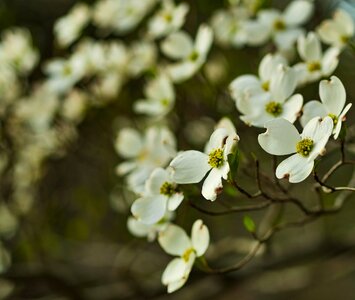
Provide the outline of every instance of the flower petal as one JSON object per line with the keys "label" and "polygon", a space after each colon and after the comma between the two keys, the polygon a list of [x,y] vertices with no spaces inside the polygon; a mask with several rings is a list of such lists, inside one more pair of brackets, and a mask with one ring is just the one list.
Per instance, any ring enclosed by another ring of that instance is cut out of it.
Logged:
{"label": "flower petal", "polygon": [[292,1],[286,8],[283,14],[286,24],[292,26],[302,25],[303,24],[309,20],[313,12],[314,6],[312,2],[307,0],[298,0],[296,1]]}
{"label": "flower petal", "polygon": [[342,83],[336,76],[332,76],[330,80],[322,80],[319,86],[319,92],[321,100],[327,109],[329,113],[331,113],[337,116],[339,115],[344,107],[346,99],[346,92],[344,87]]}
{"label": "flower petal", "polygon": [[222,127],[223,128],[219,128],[215,129],[213,133],[212,133],[208,142],[206,145],[205,149],[205,153],[209,154],[212,150],[217,149],[219,149],[223,148],[224,145],[228,136],[228,131],[227,129]]}
{"label": "flower petal", "polygon": [[267,152],[274,155],[285,155],[293,153],[296,151],[296,145],[301,139],[299,134],[295,126],[290,122],[282,118],[280,118],[269,121],[265,126],[267,129],[265,133],[258,135],[258,141],[261,147]]}
{"label": "flower petal", "polygon": [[187,57],[193,50],[193,42],[190,36],[186,33],[182,31],[178,31],[169,35],[162,43],[161,46],[162,52],[167,56],[173,59],[181,59]]}
{"label": "flower petal", "polygon": [[322,56],[322,52],[320,40],[314,32],[309,32],[306,37],[303,35],[299,37],[297,43],[297,47],[299,54],[304,61],[309,62],[318,62],[321,60]]}
{"label": "flower petal", "polygon": [[276,73],[272,78],[270,84],[270,91],[272,95],[272,101],[280,102],[283,103],[287,98],[291,96],[296,87],[297,83],[297,75],[296,71],[289,67],[283,65],[279,65],[277,69]]}
{"label": "flower petal", "polygon": [[295,95],[294,95],[285,102],[283,106],[283,111],[280,117],[284,118],[292,123],[294,123],[299,115],[300,112],[302,108],[303,102],[303,97],[301,94],[297,94]]}
{"label": "flower petal", "polygon": [[330,48],[328,48],[325,52],[322,61],[322,70],[323,76],[330,76],[334,71],[337,67],[339,63],[339,57],[340,51],[338,48],[332,47]]}
{"label": "flower petal", "polygon": [[154,224],[163,218],[166,212],[167,202],[167,198],[164,196],[145,196],[147,197],[140,198],[135,201],[132,206],[131,209],[133,216],[143,223],[146,224]]}
{"label": "flower petal", "polygon": [[168,199],[168,209],[169,211],[173,211],[176,210],[181,203],[183,201],[184,197],[183,193],[177,193],[173,195]]}
{"label": "flower petal", "polygon": [[344,122],[345,116],[346,114],[351,107],[352,105],[352,103],[349,103],[344,109],[340,115],[339,115],[338,119],[338,123],[336,125],[335,129],[333,131],[334,135],[334,139],[337,139],[339,135],[342,125],[343,120]]}
{"label": "flower petal", "polygon": [[192,245],[190,239],[182,228],[173,224],[169,224],[165,230],[159,233],[158,241],[160,245],[164,250],[167,253],[171,255],[182,256],[186,250],[190,249]]}
{"label": "flower petal", "polygon": [[206,251],[208,247],[210,239],[209,232],[207,226],[203,224],[202,220],[196,220],[193,225],[191,235],[192,245],[196,252],[197,256],[198,257],[202,256]]}
{"label": "flower petal", "polygon": [[319,101],[314,100],[305,104],[303,108],[303,113],[300,119],[300,122],[303,128],[311,119],[312,119],[316,117],[321,117],[321,118],[325,117],[328,113],[328,112],[324,104]]}
{"label": "flower petal", "polygon": [[206,24],[202,24],[199,28],[196,37],[195,46],[195,50],[200,54],[198,55],[206,56],[212,44],[213,38],[213,32],[211,28],[207,25]]}
{"label": "flower petal", "polygon": [[168,264],[163,273],[161,279],[163,284],[165,285],[169,285],[169,284],[180,280],[184,277],[186,266],[186,262],[181,258],[175,258]]}
{"label": "flower petal", "polygon": [[193,150],[188,150],[190,151],[185,151],[181,153],[171,161],[170,166],[172,169],[172,175],[173,179],[176,183],[183,184],[196,183],[201,181],[211,167],[208,163],[208,156],[201,152]]}
{"label": "flower petal", "polygon": [[140,135],[137,130],[130,128],[125,128],[121,130],[120,130],[115,143],[115,147],[118,153],[124,157],[126,158],[130,158],[134,157],[138,155],[142,148],[142,140]]}
{"label": "flower petal", "polygon": [[309,159],[298,154],[294,154],[280,163],[276,170],[276,176],[280,179],[284,178],[288,178],[289,182],[293,183],[297,183],[302,181],[308,177],[312,171],[314,164],[314,160],[307,160]]}
{"label": "flower petal", "polygon": [[222,179],[224,171],[224,169],[222,168],[213,168],[205,180],[202,187],[202,194],[204,198],[208,200],[215,201],[217,197],[217,196],[223,187],[222,183]]}
{"label": "flower petal", "polygon": [[146,184],[146,188],[147,192],[153,195],[159,195],[161,186],[166,182],[168,182],[172,181],[170,176],[167,170],[160,168],[156,168],[151,174],[149,178],[147,179]]}
{"label": "flower petal", "polygon": [[259,66],[259,70],[258,71],[260,79],[264,82],[270,81],[271,78],[274,74],[280,64],[284,65],[288,65],[286,60],[282,55],[278,54],[267,54],[261,61]]}

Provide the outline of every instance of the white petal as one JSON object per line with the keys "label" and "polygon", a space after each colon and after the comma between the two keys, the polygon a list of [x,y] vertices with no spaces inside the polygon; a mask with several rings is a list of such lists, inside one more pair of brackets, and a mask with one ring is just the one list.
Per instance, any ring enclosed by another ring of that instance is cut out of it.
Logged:
{"label": "white petal", "polygon": [[173,174],[172,175],[175,182],[181,184],[196,183],[201,181],[211,167],[208,163],[208,156],[201,152],[193,150],[188,150],[190,151],[185,151],[181,153],[171,161],[170,166],[173,170]]}
{"label": "white petal", "polygon": [[169,102],[167,98],[163,103],[159,101],[143,100],[135,102],[133,107],[135,112],[149,115],[153,116],[157,116],[162,115],[169,112],[172,106],[172,102]]}
{"label": "white petal", "polygon": [[336,76],[332,76],[330,80],[322,80],[319,86],[319,92],[322,103],[324,104],[328,111],[328,112],[338,116],[341,112],[345,104],[346,98],[346,92],[344,87],[342,83]]}
{"label": "white petal", "polygon": [[229,89],[232,96],[236,101],[243,93],[248,92],[253,94],[255,90],[258,93],[262,91],[261,84],[260,80],[254,75],[243,75],[234,79],[229,86]]}
{"label": "white petal", "polygon": [[332,74],[337,67],[339,62],[339,58],[340,50],[337,48],[334,47],[327,49],[326,52],[325,51],[322,61],[322,70],[323,76],[328,76]]}
{"label": "white petal", "polygon": [[181,203],[183,201],[184,197],[183,193],[176,193],[168,199],[168,209],[169,211],[173,211],[176,210]]}
{"label": "white petal", "polygon": [[185,252],[187,250],[191,248],[191,242],[185,231],[181,228],[173,224],[169,224],[165,230],[159,233],[158,241],[160,245],[164,250],[167,253],[171,255],[182,256]]}
{"label": "white petal", "polygon": [[138,237],[143,237],[147,236],[150,231],[150,226],[142,223],[133,217],[129,217],[127,223],[127,227],[130,233]]}
{"label": "white petal", "polygon": [[115,144],[116,149],[119,154],[126,158],[129,158],[134,157],[138,155],[142,148],[142,142],[141,137],[137,130],[129,128],[125,128],[121,130],[120,131],[117,137]]}
{"label": "white petal", "polygon": [[342,32],[346,33],[347,36],[352,37],[354,33],[354,20],[345,10],[339,9],[335,12],[334,17],[334,18],[338,26],[341,28]]}
{"label": "white petal", "polygon": [[195,49],[199,54],[200,55],[205,56],[208,52],[212,44],[213,38],[213,34],[212,29],[208,26],[204,24],[201,24],[199,28],[196,37],[195,45]]}
{"label": "white petal", "polygon": [[211,136],[205,148],[205,153],[209,154],[211,151],[215,149],[219,149],[223,148],[224,145],[228,136],[228,130],[225,128],[217,128],[211,135]]}
{"label": "white petal", "polygon": [[131,209],[133,216],[143,223],[146,224],[154,224],[161,220],[164,216],[166,212],[167,200],[166,196],[145,196],[147,197],[140,198],[135,201],[132,206]]}
{"label": "white petal", "polygon": [[321,44],[317,36],[314,32],[309,32],[306,37],[303,35],[298,38],[297,47],[299,54],[304,61],[309,62],[318,62],[321,60],[322,56]]}
{"label": "white petal", "polygon": [[171,261],[170,262],[165,269],[162,275],[162,283],[165,285],[169,285],[169,284],[180,280],[184,277],[186,266],[186,265],[185,261],[181,258],[176,258]]}
{"label": "white petal", "polygon": [[286,8],[283,14],[284,16],[285,21],[287,25],[295,26],[296,25],[301,25],[308,21],[310,18],[313,12],[314,6],[312,2],[311,1],[303,0],[298,0],[294,1],[291,1],[291,2]]}
{"label": "white petal", "polygon": [[295,43],[297,40],[299,36],[303,34],[303,29],[297,28],[291,28],[293,29],[289,29],[282,31],[280,31],[276,33],[274,39],[278,49],[282,51],[288,51],[293,48]]}
{"label": "white petal", "polygon": [[181,280],[173,282],[168,285],[167,291],[168,293],[172,293],[181,288],[186,282],[188,278],[187,277],[183,277]]}
{"label": "white petal", "polygon": [[262,81],[265,82],[270,81],[271,77],[273,76],[277,69],[280,64],[284,65],[288,65],[286,59],[282,56],[278,54],[267,54],[262,60],[260,63],[259,68],[259,75]]}
{"label": "white petal", "polygon": [[166,182],[170,182],[172,181],[170,176],[167,170],[160,168],[156,168],[151,174],[149,178],[147,179],[146,184],[146,189],[148,193],[158,195],[160,194],[160,189],[162,185]]}
{"label": "white petal", "polygon": [[200,67],[201,65],[196,63],[189,60],[178,63],[169,65],[166,69],[166,71],[169,75],[171,79],[174,83],[179,83],[184,81],[192,77],[197,71]]}
{"label": "white petal", "polygon": [[288,178],[289,182],[293,183],[297,183],[302,181],[308,177],[312,171],[314,164],[314,160],[309,160],[305,157],[298,154],[294,154],[280,163],[276,170],[276,176],[280,179],[284,178]]}
{"label": "white petal", "polygon": [[273,120],[269,121],[265,126],[268,130],[266,132],[258,135],[258,141],[261,147],[267,152],[274,155],[285,155],[293,153],[296,151],[296,145],[301,139],[299,134],[295,126],[291,123],[283,118]]}
{"label": "white petal", "polygon": [[312,119],[316,117],[321,117],[321,118],[325,117],[328,113],[328,112],[325,106],[319,101],[314,101],[316,100],[308,102],[304,105],[303,109],[303,113],[300,119],[301,124],[303,127]]}
{"label": "white petal", "polygon": [[303,98],[301,94],[297,94],[295,95],[294,95],[285,102],[283,106],[283,111],[280,117],[284,118],[292,123],[294,123],[298,117],[303,105]]}
{"label": "white petal", "polygon": [[222,178],[223,174],[221,169],[217,168],[213,168],[205,180],[202,187],[202,194],[204,198],[208,200],[215,201],[219,192],[220,192],[223,187],[222,182]]}
{"label": "white petal", "polygon": [[127,161],[129,162],[124,162],[120,164],[116,167],[116,173],[121,176],[122,175],[126,174],[130,172],[136,168],[137,166],[136,162]]}
{"label": "white petal", "polygon": [[281,65],[277,69],[277,73],[272,78],[270,84],[270,91],[272,95],[272,101],[280,102],[283,103],[287,98],[291,96],[296,87],[297,83],[297,75],[296,71],[291,68]]}
{"label": "white petal", "polygon": [[202,220],[196,220],[193,225],[191,235],[192,245],[196,252],[197,256],[198,257],[202,256],[206,251],[208,247],[210,238],[209,233],[207,226],[203,224]]}
{"label": "white petal", "polygon": [[341,38],[342,33],[339,31],[341,31],[337,25],[333,20],[325,20],[325,21],[321,23],[321,25],[317,28],[317,32],[324,43],[332,45],[338,47],[343,47],[344,43]]}
{"label": "white petal", "polygon": [[352,105],[352,103],[349,103],[344,109],[340,115],[339,115],[338,119],[338,123],[337,123],[335,128],[333,132],[334,134],[334,139],[337,139],[341,130],[343,119],[344,119],[346,114],[351,107]]}
{"label": "white petal", "polygon": [[190,36],[186,33],[182,31],[181,31],[170,34],[163,42],[162,41],[161,48],[164,54],[171,58],[175,59],[179,59],[187,57],[193,50],[193,42]]}

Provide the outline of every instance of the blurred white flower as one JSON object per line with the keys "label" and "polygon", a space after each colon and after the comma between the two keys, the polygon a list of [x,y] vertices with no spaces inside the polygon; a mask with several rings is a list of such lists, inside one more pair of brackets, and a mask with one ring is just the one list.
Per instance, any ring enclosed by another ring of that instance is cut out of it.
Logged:
{"label": "blurred white flower", "polygon": [[148,178],[153,170],[158,167],[165,167],[172,157],[176,156],[176,143],[174,135],[166,127],[151,127],[146,130],[143,137],[137,130],[130,128],[125,128],[119,131],[115,144],[116,150],[119,155],[129,160],[118,165],[116,170],[119,175],[129,174],[127,178],[128,184],[130,189],[137,193],[144,193],[145,182]]}
{"label": "blurred white flower", "polygon": [[212,134],[209,141],[206,146],[204,153],[199,151],[192,150],[184,151],[179,154],[171,161],[170,166],[173,171],[173,180],[179,184],[187,184],[200,182],[208,172],[209,173],[204,182],[202,188],[202,194],[205,199],[214,201],[223,188],[222,179],[226,179],[230,169],[228,161],[228,155],[234,151],[239,138],[235,131],[234,127],[229,121],[230,127],[218,127]]}
{"label": "blurred white flower", "polygon": [[233,80],[229,86],[229,90],[232,97],[236,102],[236,106],[238,110],[244,114],[250,113],[243,110],[243,105],[241,105],[243,101],[247,101],[251,97],[256,95],[263,94],[269,92],[271,79],[278,71],[279,64],[287,66],[287,62],[285,58],[279,54],[268,54],[264,56],[259,65],[258,76],[249,74],[239,76]]}
{"label": "blurred white flower", "polygon": [[321,102],[314,100],[307,103],[306,104],[303,109],[303,114],[300,120],[302,125],[305,126],[312,118],[317,117],[322,117],[328,116],[332,118],[334,124],[334,128],[333,132],[334,136],[334,139],[337,139],[339,135],[342,126],[342,122],[345,120],[345,116],[349,109],[351,108],[352,104],[350,103],[344,108],[346,101],[346,92],[344,87],[341,81],[336,76],[332,76],[330,80],[321,80],[319,87],[319,93]]}
{"label": "blurred white flower", "polygon": [[300,94],[293,94],[297,84],[297,79],[296,72],[291,68],[280,64],[276,69],[274,74],[272,74],[267,92],[261,93],[247,97],[243,97],[237,102],[238,108],[243,114],[240,119],[250,126],[263,127],[267,121],[277,118],[284,118],[293,123],[297,118],[302,108],[303,102],[303,96]]}
{"label": "blurred white flower", "polygon": [[294,67],[298,74],[298,84],[300,85],[309,82],[313,82],[318,80],[322,77],[328,76],[332,74],[338,65],[339,61],[338,57],[339,55],[339,49],[333,47],[326,50],[323,55],[321,44],[319,39],[317,35],[312,32],[308,32],[307,36],[301,35],[298,39],[297,46],[298,52],[303,61],[303,62],[296,64]]}
{"label": "blurred white flower", "polygon": [[5,31],[2,35],[2,40],[0,46],[0,64],[9,64],[17,73],[22,74],[27,74],[34,68],[37,63],[39,59],[39,55],[37,50],[33,47],[32,43],[32,39],[30,33],[26,29],[18,28],[13,28]]}
{"label": "blurred white flower", "polygon": [[87,107],[88,105],[88,95],[84,92],[78,89],[73,89],[66,97],[63,101],[60,112],[63,117],[67,120],[75,123],[79,123],[83,118]]}
{"label": "blurred white flower", "polygon": [[68,14],[60,18],[55,22],[54,27],[54,31],[55,37],[60,47],[65,47],[69,46],[80,36],[83,29],[88,23],[90,19],[91,13],[89,6],[84,3],[77,3],[68,13]]}
{"label": "blurred white flower", "polygon": [[161,46],[162,52],[170,58],[178,60],[180,61],[176,63],[170,64],[165,69],[174,82],[181,82],[188,79],[194,75],[205,62],[213,40],[213,33],[210,27],[204,24],[199,27],[194,43],[192,39],[187,33],[180,31],[171,34],[162,42]]}
{"label": "blurred white flower", "polygon": [[164,217],[157,223],[153,224],[145,224],[133,217],[129,217],[127,223],[127,227],[130,233],[135,236],[138,237],[146,237],[149,242],[151,242],[155,240],[159,232],[160,232],[166,229],[174,215],[175,214],[169,211],[168,211]]}
{"label": "blurred white flower", "polygon": [[177,185],[173,179],[170,171],[160,168],[155,168],[145,183],[145,190],[142,197],[136,200],[133,204],[131,208],[132,215],[141,222],[145,224],[153,224],[158,222],[166,215],[167,211],[175,211],[181,203],[184,197],[183,193],[179,190]]}
{"label": "blurred white flower", "polygon": [[136,27],[142,20],[155,4],[158,0],[143,0],[145,1],[137,0],[102,0],[98,1],[93,9],[93,19],[95,24],[99,27],[111,29],[119,34],[123,34],[128,32],[136,28]]}
{"label": "blurred white flower", "polygon": [[180,29],[184,23],[186,15],[189,9],[189,5],[185,3],[181,3],[176,6],[173,0],[162,0],[161,2],[162,8],[149,20],[148,25],[148,36],[155,38],[160,38],[165,36]]}
{"label": "blurred white flower", "polygon": [[18,221],[16,217],[6,204],[1,204],[0,207],[0,236],[3,237],[8,238],[12,236],[15,232],[18,226]]}
{"label": "blurred white flower", "polygon": [[296,0],[289,3],[289,4],[282,13],[275,9],[265,9],[258,12],[258,21],[264,24],[264,30],[268,31],[279,51],[287,51],[292,49],[297,39],[304,31],[300,26],[307,22],[313,13],[314,5],[312,1],[304,0]]}
{"label": "blurred white flower", "polygon": [[130,55],[128,65],[128,72],[130,76],[135,77],[140,75],[144,72],[154,67],[157,59],[157,50],[154,44],[147,41],[138,41],[131,45],[130,50]]}
{"label": "blurred white flower", "polygon": [[351,16],[345,10],[341,9],[337,9],[334,14],[332,19],[323,21],[317,29],[318,34],[323,42],[332,46],[335,47],[341,48],[345,47],[353,36],[355,31],[354,26],[354,22]]}
{"label": "blurred white flower", "polygon": [[173,107],[175,100],[175,94],[173,85],[169,77],[164,74],[160,74],[154,79],[146,84],[144,91],[146,99],[139,100],[134,103],[134,109],[136,112],[145,114],[153,116],[163,116],[170,112]]}
{"label": "blurred white flower", "polygon": [[80,55],[73,55],[68,59],[63,59],[59,58],[51,60],[45,65],[44,70],[48,77],[46,84],[50,90],[56,93],[61,94],[67,93],[69,90],[85,76],[86,64],[85,58]]}
{"label": "blurred white flower", "polygon": [[196,220],[193,225],[190,238],[182,228],[172,224],[168,225],[165,230],[160,232],[158,239],[159,243],[166,253],[178,257],[172,260],[167,266],[162,275],[162,283],[167,286],[168,293],[171,293],[179,289],[184,285],[188,278],[196,258],[204,255],[209,245],[210,239],[209,232],[207,226],[203,224],[202,220]]}
{"label": "blurred white flower", "polygon": [[258,141],[261,147],[267,152],[273,155],[285,155],[294,154],[283,161],[277,166],[276,175],[278,179],[286,178],[292,183],[297,183],[303,181],[309,176],[313,169],[315,159],[324,153],[327,142],[333,130],[333,120],[328,116],[323,119],[319,117],[315,117],[308,122],[300,135],[295,126],[290,122],[282,118],[280,118],[267,122],[265,126],[266,132],[258,136]]}

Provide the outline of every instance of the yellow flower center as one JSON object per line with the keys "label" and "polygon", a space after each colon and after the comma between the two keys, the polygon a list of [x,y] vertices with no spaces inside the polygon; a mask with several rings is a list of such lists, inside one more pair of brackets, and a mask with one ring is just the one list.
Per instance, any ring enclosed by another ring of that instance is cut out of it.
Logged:
{"label": "yellow flower center", "polygon": [[272,102],[267,103],[265,107],[266,112],[267,112],[275,117],[279,116],[282,112],[283,111],[282,104],[274,101],[270,101]]}
{"label": "yellow flower center", "polygon": [[163,106],[167,107],[169,104],[169,100],[167,99],[163,99],[160,101]]}
{"label": "yellow flower center", "polygon": [[312,72],[317,71],[319,71],[321,68],[321,64],[318,62],[311,62],[307,64],[308,71]]}
{"label": "yellow flower center", "polygon": [[199,55],[196,51],[194,51],[190,54],[189,59],[192,61],[196,61],[198,59]]}
{"label": "yellow flower center", "polygon": [[185,262],[188,262],[189,260],[190,255],[194,252],[194,249],[192,248],[187,249],[183,254],[182,257]]}
{"label": "yellow flower center", "polygon": [[338,117],[336,115],[329,113],[328,115],[333,121],[333,125],[335,126],[338,122]]}
{"label": "yellow flower center", "polygon": [[309,156],[309,155],[313,148],[314,144],[313,140],[309,138],[306,138],[297,143],[296,148],[296,152],[305,157]]}
{"label": "yellow flower center", "polygon": [[173,19],[171,14],[169,13],[165,13],[163,17],[164,17],[164,18],[168,23],[172,21],[172,19]]}
{"label": "yellow flower center", "polygon": [[265,91],[269,91],[269,85],[270,85],[269,81],[264,82],[262,83],[262,87]]}
{"label": "yellow flower center", "polygon": [[160,194],[170,197],[171,196],[176,192],[176,185],[172,183],[168,182],[164,182],[162,186],[160,188]]}
{"label": "yellow flower center", "polygon": [[273,25],[275,30],[276,30],[280,31],[285,30],[286,26],[284,22],[285,21],[278,19],[280,20],[276,20]]}
{"label": "yellow flower center", "polygon": [[349,36],[341,36],[340,39],[342,43],[347,44],[348,43],[350,39]]}
{"label": "yellow flower center", "polygon": [[224,162],[223,151],[223,150],[218,148],[213,150],[209,153],[209,158],[208,162],[209,164],[212,168],[218,168],[222,166]]}

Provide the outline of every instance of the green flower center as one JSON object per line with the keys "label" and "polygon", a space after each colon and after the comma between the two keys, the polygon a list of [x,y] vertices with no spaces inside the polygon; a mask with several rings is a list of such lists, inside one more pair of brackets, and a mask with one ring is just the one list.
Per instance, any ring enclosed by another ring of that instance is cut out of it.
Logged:
{"label": "green flower center", "polygon": [[286,26],[284,22],[285,21],[280,20],[276,20],[273,25],[275,30],[276,30],[280,31],[285,30]]}
{"label": "green flower center", "polygon": [[172,21],[172,19],[173,19],[171,14],[169,13],[165,13],[164,16],[164,18],[168,23]]}
{"label": "green flower center", "polygon": [[283,111],[282,104],[274,101],[270,101],[272,102],[267,103],[265,107],[266,112],[267,112],[275,117],[279,116],[282,112]]}
{"label": "green flower center", "polygon": [[212,168],[218,168],[222,166],[224,162],[223,151],[223,150],[218,148],[213,150],[209,153],[209,158],[208,162],[209,164]]}
{"label": "green flower center", "polygon": [[308,71],[312,72],[321,70],[321,64],[318,62],[311,62],[307,64]]}
{"label": "green flower center", "polygon": [[168,106],[170,102],[169,101],[168,99],[162,99],[161,102],[162,105],[166,107]]}
{"label": "green flower center", "polygon": [[269,91],[269,85],[270,85],[269,81],[264,82],[262,83],[262,87],[265,91]]}
{"label": "green flower center", "polygon": [[197,60],[199,56],[198,52],[194,51],[190,54],[189,59],[192,61],[196,61]]}
{"label": "green flower center", "polygon": [[176,192],[176,185],[172,183],[168,182],[164,182],[162,186],[160,188],[160,194],[170,197],[171,196]]}
{"label": "green flower center", "polygon": [[333,125],[335,126],[338,122],[338,117],[336,115],[329,113],[328,115],[333,121]]}
{"label": "green flower center", "polygon": [[188,262],[189,260],[190,255],[194,252],[194,249],[192,248],[187,249],[183,254],[182,257],[185,262]]}
{"label": "green flower center", "polygon": [[314,144],[313,140],[308,138],[306,138],[297,143],[296,148],[296,152],[303,156],[303,157],[307,157],[309,155],[313,148]]}
{"label": "green flower center", "polygon": [[348,43],[350,39],[349,36],[341,36],[340,39],[342,43],[347,44]]}

